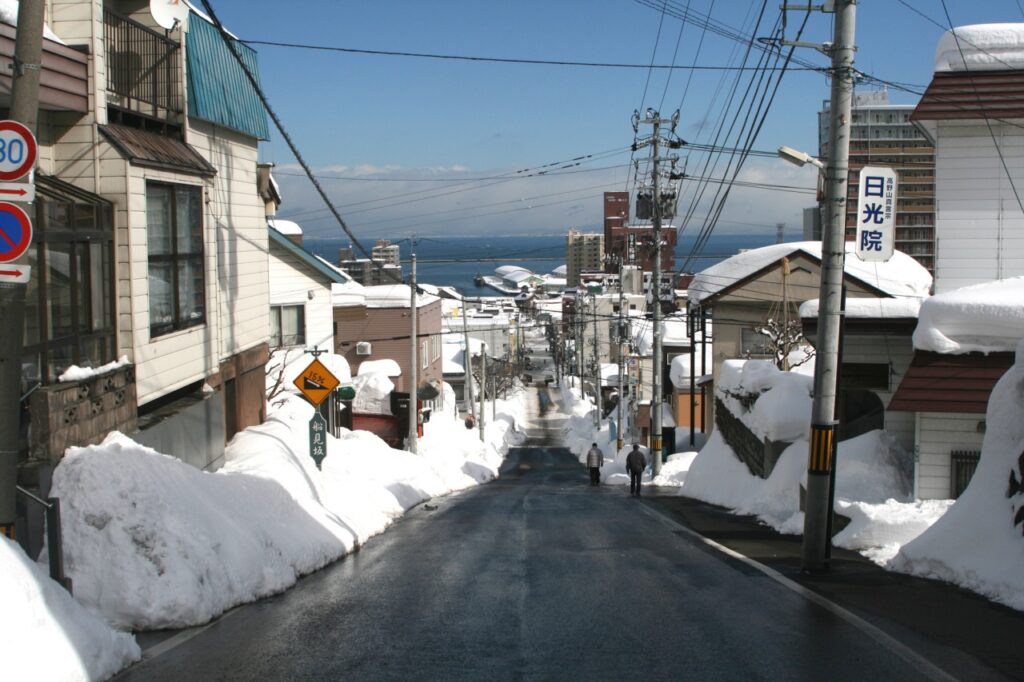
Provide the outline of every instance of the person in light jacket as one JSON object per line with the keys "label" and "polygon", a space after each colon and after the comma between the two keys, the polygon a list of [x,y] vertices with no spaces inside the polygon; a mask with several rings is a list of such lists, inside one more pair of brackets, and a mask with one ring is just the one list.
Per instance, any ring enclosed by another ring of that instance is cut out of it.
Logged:
{"label": "person in light jacket", "polygon": [[640,450],[638,444],[633,444],[633,450],[627,455],[626,464],[626,468],[630,478],[630,494],[639,497],[641,494],[641,480],[642,474],[647,465],[646,459],[644,455]]}
{"label": "person in light jacket", "polygon": [[598,486],[600,483],[600,469],[603,465],[603,453],[598,447],[596,443],[593,443],[591,448],[587,453],[587,464],[590,474],[590,482],[591,486]]}

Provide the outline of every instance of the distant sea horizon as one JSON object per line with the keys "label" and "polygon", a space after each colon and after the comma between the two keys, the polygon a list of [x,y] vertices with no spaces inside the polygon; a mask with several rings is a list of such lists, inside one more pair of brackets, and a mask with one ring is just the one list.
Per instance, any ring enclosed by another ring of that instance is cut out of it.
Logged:
{"label": "distant sea horizon", "polygon": [[[504,265],[518,265],[539,274],[547,274],[565,263],[566,236],[549,234],[533,236],[461,236],[420,238],[416,246],[418,281],[440,286],[450,286],[471,295],[482,291],[473,283],[476,275],[492,275],[497,267]],[[745,249],[756,248],[776,243],[775,234],[713,234],[699,254],[692,259],[685,270],[699,272]],[[334,264],[338,263],[339,248],[349,246],[349,240],[340,238],[321,238],[310,236],[304,240],[305,248]],[[691,251],[696,240],[694,236],[683,236],[677,244],[675,270],[679,269]],[[399,244],[404,276],[408,277],[411,249],[409,241],[391,240]]]}

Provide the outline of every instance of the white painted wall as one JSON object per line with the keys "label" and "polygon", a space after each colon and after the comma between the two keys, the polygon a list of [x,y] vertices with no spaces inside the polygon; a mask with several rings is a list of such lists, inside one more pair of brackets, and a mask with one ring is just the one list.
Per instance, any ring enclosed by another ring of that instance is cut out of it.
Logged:
{"label": "white painted wall", "polygon": [[956,450],[980,450],[984,434],[978,430],[978,424],[984,421],[985,414],[939,413],[917,413],[920,423],[919,459],[917,469],[917,479],[918,497],[922,499],[948,499],[951,494],[951,451]]}
{"label": "white painted wall", "polygon": [[[1024,212],[1014,190],[1024,202],[1024,133],[1015,121],[1008,123],[990,121],[991,131],[984,121],[939,121],[936,127],[936,253],[935,292],[939,293],[988,280],[1024,275]],[[1004,166],[1004,160],[1012,178],[1012,185]],[[996,150],[996,143],[1002,154],[1003,161]]]}
{"label": "white painted wall", "polygon": [[[270,284],[269,305],[304,305],[306,341],[305,347],[310,348],[316,346],[333,352],[335,348],[333,326],[333,312],[330,287],[323,278],[314,278],[309,268],[293,255],[271,242],[269,254],[269,278]],[[308,365],[308,357],[304,360]]]}

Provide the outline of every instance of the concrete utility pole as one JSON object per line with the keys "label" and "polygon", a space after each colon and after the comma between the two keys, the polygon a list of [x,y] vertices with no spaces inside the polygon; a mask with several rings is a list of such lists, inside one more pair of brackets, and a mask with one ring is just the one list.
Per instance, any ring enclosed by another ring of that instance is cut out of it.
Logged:
{"label": "concrete utility pole", "polygon": [[417,395],[418,373],[418,319],[416,273],[416,255],[412,252],[410,266],[411,270],[410,281],[410,316],[411,324],[410,369],[408,442],[408,450],[413,453],[417,453],[418,443],[418,404]]}
{"label": "concrete utility pole", "polygon": [[472,382],[471,363],[471,356],[472,358],[468,333],[467,308],[467,300],[464,296],[462,300],[462,316],[464,343],[465,350],[463,357],[465,364],[465,377],[464,398],[467,404],[467,410],[475,419],[474,391]]}
{"label": "concrete utility pole", "polygon": [[623,267],[620,259],[619,268],[619,306],[618,327],[616,331],[616,337],[618,345],[617,361],[618,365],[618,379],[617,384],[619,395],[617,407],[617,452],[624,447],[623,428],[623,404],[627,395],[623,386],[624,366],[625,362],[624,353],[624,327],[623,320],[624,296]]}
{"label": "concrete utility pole", "polygon": [[593,294],[591,298],[592,307],[593,331],[593,352],[595,404],[596,408],[595,413],[595,427],[600,430],[602,405],[601,396],[601,368],[599,348],[598,345],[599,341],[596,299],[596,294]]}
{"label": "concrete utility pole", "polygon": [[652,451],[652,472],[655,477],[659,474],[662,466],[663,449],[662,442],[662,345],[660,293],[662,240],[661,235],[661,199],[659,185],[659,150],[661,118],[659,112],[649,112],[646,122],[652,124],[652,135],[651,139],[652,155],[653,219],[654,259],[652,276],[653,326],[652,390],[650,409],[652,430],[651,446]]}
{"label": "concrete utility pole", "polygon": [[478,421],[479,436],[482,443],[485,439],[485,405],[484,405],[486,390],[486,352],[487,348],[486,344],[482,344],[481,349],[481,375],[479,400]]}
{"label": "concrete utility pole", "polygon": [[[20,425],[21,356],[23,348],[26,284],[22,283],[0,284],[0,319],[5,320],[5,331],[0,336],[0,433],[3,437],[0,447],[0,534],[13,540],[15,533],[18,448]],[[24,124],[32,133],[36,133],[38,117],[38,102],[44,18],[44,0],[22,0],[19,4],[10,110],[9,117]]]}
{"label": "concrete utility pole", "polygon": [[826,566],[828,544],[829,490],[837,423],[835,413],[845,252],[845,233],[850,124],[854,69],[856,0],[837,0],[835,4],[834,44],[831,48],[832,66],[832,87],[830,109],[830,141],[825,180],[828,224],[823,232],[818,322],[818,340],[815,364],[811,438],[809,453],[802,560],[803,570],[816,570]]}

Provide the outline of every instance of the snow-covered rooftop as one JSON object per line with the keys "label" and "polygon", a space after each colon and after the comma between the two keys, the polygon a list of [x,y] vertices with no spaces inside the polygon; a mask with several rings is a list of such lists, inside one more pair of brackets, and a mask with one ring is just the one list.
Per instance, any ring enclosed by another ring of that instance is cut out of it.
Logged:
{"label": "snow-covered rooftop", "polygon": [[[820,261],[821,255],[821,241],[806,241],[776,244],[742,252],[702,271],[695,276],[688,289],[689,299],[693,303],[698,303],[783,258],[802,251]],[[908,297],[923,298],[927,296],[932,283],[932,277],[922,265],[905,253],[895,251],[888,262],[863,262],[854,254],[855,242],[846,242],[845,272],[850,275],[894,297]]]}
{"label": "snow-covered rooftop", "polygon": [[1003,352],[1014,351],[1024,335],[1024,276],[982,283],[935,295],[921,305],[918,324],[913,336],[913,344],[916,349],[950,354]]}
{"label": "snow-covered rooftop", "polygon": [[512,265],[503,265],[495,268],[495,273],[501,276],[506,277],[512,273],[521,272],[532,274],[529,270],[520,266]]}
{"label": "snow-covered rooftop", "polygon": [[390,359],[380,359],[378,360],[369,360],[361,362],[357,371],[357,376],[362,376],[375,373],[379,373],[391,377],[401,376],[401,369],[397,361]]}
{"label": "snow-covered rooftop", "polygon": [[1024,23],[992,23],[957,27],[952,31],[946,31],[938,43],[935,53],[934,72],[941,72],[1011,70],[1024,69]]}
{"label": "snow-covered rooftop", "polygon": [[303,231],[300,225],[292,221],[274,218],[268,218],[267,221],[270,226],[282,234],[288,236],[302,235]]}
{"label": "snow-covered rooftop", "polygon": [[[914,298],[848,298],[846,302],[845,317],[849,319],[913,319],[918,317],[918,313],[922,303],[922,299]],[[817,316],[819,311],[819,299],[813,299],[800,304],[799,315],[803,318],[812,318]]]}
{"label": "snow-covered rooftop", "polygon": [[[390,284],[365,287],[365,300],[367,308],[408,308],[410,304],[411,292],[409,286],[404,284]],[[422,307],[440,299],[436,296],[426,293],[420,293],[417,297],[417,307]]]}

